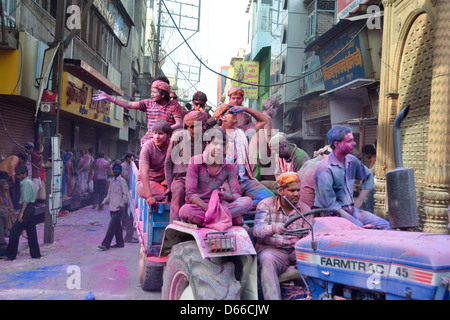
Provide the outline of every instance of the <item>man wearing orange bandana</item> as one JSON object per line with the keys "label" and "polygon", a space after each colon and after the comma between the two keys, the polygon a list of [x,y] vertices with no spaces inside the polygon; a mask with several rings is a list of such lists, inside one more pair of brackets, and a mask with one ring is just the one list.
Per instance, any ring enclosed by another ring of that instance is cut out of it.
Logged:
{"label": "man wearing orange bandana", "polygon": [[[300,178],[296,172],[288,172],[280,175],[277,180],[278,188],[278,195],[264,199],[258,204],[254,222],[253,234],[256,239],[255,249],[258,255],[259,272],[261,279],[261,284],[264,297],[265,300],[281,300],[281,291],[278,276],[290,267],[295,265],[296,260],[294,247],[296,242],[301,238],[295,236],[285,235],[286,230],[293,230],[308,227],[307,222],[302,219],[297,220],[286,228],[283,225],[298,213],[293,209],[289,203],[293,204],[300,212],[305,213],[311,210],[309,206],[300,201]],[[312,219],[311,216],[307,219]],[[289,201],[287,202],[284,197]]]}
{"label": "man wearing orange bandana", "polygon": [[[234,87],[228,90],[229,104],[235,106],[242,106],[244,101],[245,93],[243,89],[239,87]],[[237,126],[242,128],[252,122],[252,118],[249,114],[245,113],[238,113],[237,116]]]}

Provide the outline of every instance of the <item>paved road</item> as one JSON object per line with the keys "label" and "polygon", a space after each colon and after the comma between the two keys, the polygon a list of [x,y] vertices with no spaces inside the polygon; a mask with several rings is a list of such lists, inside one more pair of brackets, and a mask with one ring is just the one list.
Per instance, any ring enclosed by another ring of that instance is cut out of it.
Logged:
{"label": "paved road", "polygon": [[21,237],[17,259],[13,261],[6,261],[0,260],[0,299],[25,300],[83,300],[91,291],[96,300],[160,300],[160,292],[145,292],[140,287],[138,279],[138,260],[139,244],[132,244],[126,243],[125,248],[118,248],[107,251],[100,251],[96,248],[101,242],[106,232],[110,218],[107,207],[101,211],[92,210],[90,206],[73,212],[69,212],[66,216],[59,217],[55,229],[54,244],[43,244],[44,224],[39,224],[37,227],[42,259],[30,259],[26,238]]}

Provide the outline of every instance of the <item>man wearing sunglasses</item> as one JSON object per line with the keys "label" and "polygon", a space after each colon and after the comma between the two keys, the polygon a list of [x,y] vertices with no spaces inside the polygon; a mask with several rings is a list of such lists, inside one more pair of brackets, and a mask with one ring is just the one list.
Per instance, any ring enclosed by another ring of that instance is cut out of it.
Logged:
{"label": "man wearing sunglasses", "polygon": [[[226,160],[237,164],[238,179],[241,189],[242,195],[251,197],[253,201],[254,209],[261,200],[275,195],[257,180],[256,180],[250,167],[249,158],[248,142],[247,135],[256,132],[264,126],[268,122],[268,118],[265,114],[253,109],[241,106],[237,107],[230,104],[222,104],[215,109],[214,118],[219,126],[226,130],[230,142],[227,149]],[[243,127],[238,127],[238,114],[244,112],[256,120]]]}

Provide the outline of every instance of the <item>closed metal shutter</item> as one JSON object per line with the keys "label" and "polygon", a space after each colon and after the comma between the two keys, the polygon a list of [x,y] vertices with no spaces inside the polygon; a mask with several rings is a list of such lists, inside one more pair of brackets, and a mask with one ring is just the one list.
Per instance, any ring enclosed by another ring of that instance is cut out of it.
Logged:
{"label": "closed metal shutter", "polygon": [[420,227],[423,227],[424,211],[425,169],[426,165],[430,106],[433,51],[434,34],[431,22],[426,14],[420,14],[411,27],[405,42],[402,58],[399,77],[399,108],[401,109],[407,105],[410,106],[409,114],[402,124],[402,141],[403,163],[404,167],[414,169],[418,210]]}
{"label": "closed metal shutter", "polygon": [[0,102],[0,114],[6,127],[7,133],[4,127],[0,120],[0,155],[7,156],[25,151],[15,144],[8,135],[19,144],[22,145],[29,141],[34,142],[34,133],[35,129],[34,118],[34,109],[31,107],[24,104],[16,103],[13,105],[10,103]]}
{"label": "closed metal shutter", "polygon": [[364,144],[362,145],[373,144],[377,138],[377,126],[375,125],[371,125],[369,126],[365,126],[364,129]]}
{"label": "closed metal shutter", "polygon": [[71,120],[70,119],[60,118],[59,131],[62,136],[61,145],[61,150],[64,151],[68,149],[71,150],[73,149],[73,124]]}
{"label": "closed metal shutter", "polygon": [[96,143],[96,128],[92,125],[88,123],[79,123],[80,130],[79,131],[79,144],[78,148],[79,150],[84,149],[88,150],[87,149],[91,148],[95,149]]}

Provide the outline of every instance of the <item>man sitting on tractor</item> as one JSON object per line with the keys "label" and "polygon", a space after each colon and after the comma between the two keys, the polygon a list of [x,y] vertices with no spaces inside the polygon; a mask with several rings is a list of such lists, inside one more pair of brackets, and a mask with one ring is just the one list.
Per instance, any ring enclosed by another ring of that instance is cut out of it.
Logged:
{"label": "man sitting on tractor", "polygon": [[[265,300],[281,300],[281,290],[278,276],[284,272],[291,266],[295,265],[296,259],[294,247],[296,242],[300,239],[298,236],[284,234],[288,230],[293,230],[308,227],[306,220],[299,219],[285,228],[284,224],[292,218],[297,215],[297,211],[290,205],[292,204],[299,212],[304,213],[310,211],[310,207],[300,201],[300,180],[297,172],[288,172],[280,175],[277,180],[278,191],[278,195],[264,199],[258,204],[255,216],[253,234],[256,239],[255,248],[258,255],[259,274],[260,276],[263,295]],[[312,219],[311,215],[308,219]]]}
{"label": "man sitting on tractor", "polygon": [[136,183],[136,191],[139,196],[145,199],[148,205],[153,205],[157,202],[164,201],[168,192],[166,186],[164,165],[172,131],[170,124],[164,120],[157,120],[153,125],[152,129],[153,133],[153,138],[145,143],[140,152],[139,167],[139,174]]}
{"label": "man sitting on tractor", "polygon": [[[222,104],[216,108],[214,115],[218,125],[225,130],[228,137],[227,152],[227,161],[237,164],[237,171],[238,179],[243,196],[247,196],[253,199],[254,208],[263,199],[275,195],[257,180],[254,176],[250,166],[248,143],[248,136],[257,132],[267,123],[268,117],[262,113],[256,110],[242,106],[236,107],[232,105]],[[256,120],[243,128],[238,128],[238,121],[237,114],[246,112]]]}
{"label": "man sitting on tractor", "polygon": [[[214,190],[220,190],[219,195],[222,204],[229,209],[232,217],[233,225],[238,225],[242,226],[244,223],[242,216],[252,209],[253,203],[251,198],[241,196],[241,190],[237,179],[236,164],[225,163],[225,155],[227,136],[224,129],[216,128],[210,130],[211,140],[202,154],[192,157],[186,173],[186,204],[181,207],[179,211],[180,218],[188,222],[201,226],[205,226],[205,215],[209,207],[209,201]],[[225,191],[221,188],[226,183],[228,184],[230,192]]]}
{"label": "man sitting on tractor", "polygon": [[203,134],[206,128],[205,126],[208,119],[206,112],[194,110],[189,112],[184,119],[184,130],[177,130],[172,136],[167,152],[165,164],[165,175],[168,188],[171,194],[170,223],[179,219],[179,210],[185,202],[185,191],[186,173],[191,157],[203,153],[206,144],[203,140]]}
{"label": "man sitting on tractor", "polygon": [[[321,161],[316,170],[314,179],[315,183],[315,207],[322,208],[329,208],[339,210],[341,217],[348,219],[359,226],[363,226],[367,228],[390,229],[389,222],[371,213],[361,209],[361,207],[370,190],[374,189],[374,177],[372,172],[359,159],[352,155],[356,144],[350,127],[336,126],[328,131],[327,136],[332,152],[329,156]],[[358,198],[354,200],[353,196],[355,180],[362,180],[362,190]]]}

